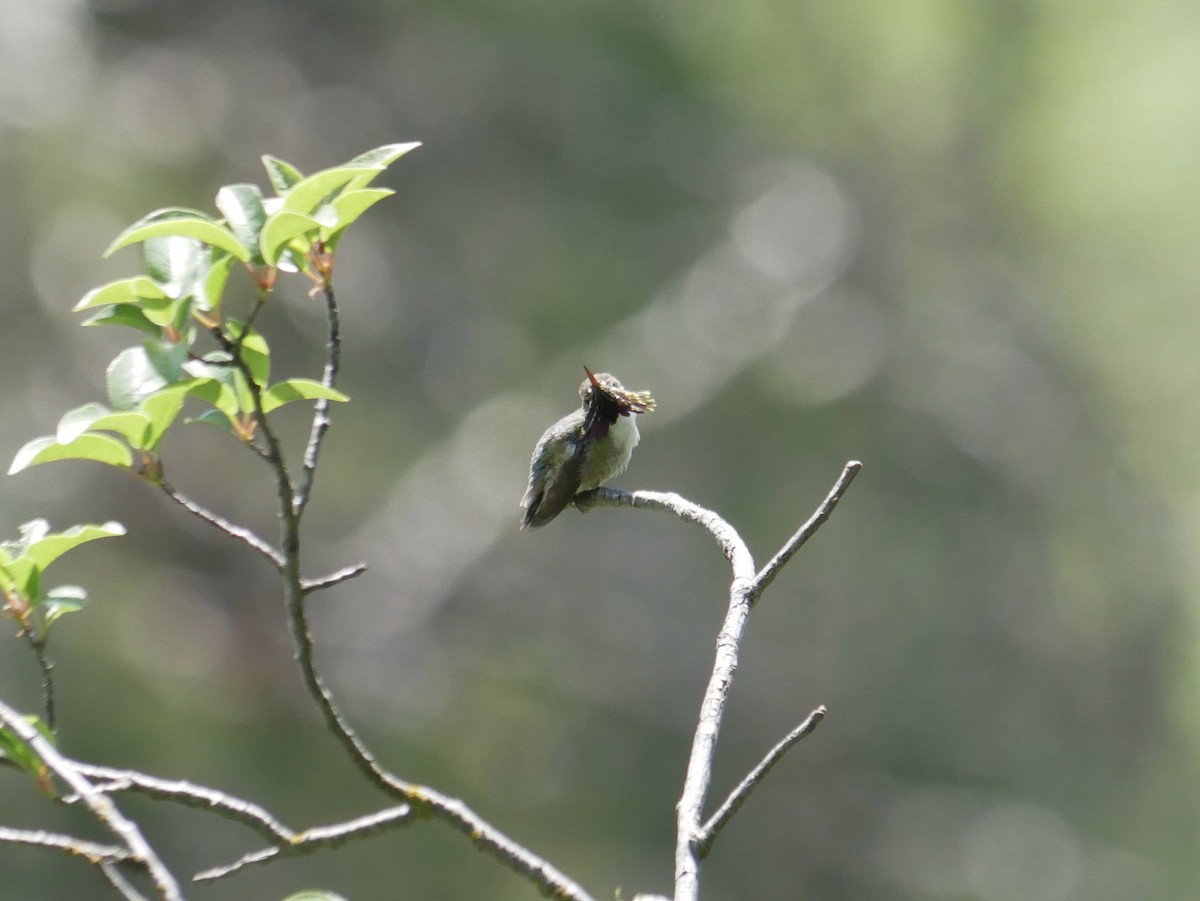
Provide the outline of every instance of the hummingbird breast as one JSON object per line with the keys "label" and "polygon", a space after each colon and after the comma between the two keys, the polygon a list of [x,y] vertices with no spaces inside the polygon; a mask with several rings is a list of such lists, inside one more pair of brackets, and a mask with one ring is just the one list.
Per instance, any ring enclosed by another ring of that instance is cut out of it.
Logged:
{"label": "hummingbird breast", "polygon": [[579,491],[589,490],[598,487],[604,482],[622,473],[628,466],[633,450],[639,442],[640,438],[634,415],[618,415],[604,435],[589,442],[581,467]]}

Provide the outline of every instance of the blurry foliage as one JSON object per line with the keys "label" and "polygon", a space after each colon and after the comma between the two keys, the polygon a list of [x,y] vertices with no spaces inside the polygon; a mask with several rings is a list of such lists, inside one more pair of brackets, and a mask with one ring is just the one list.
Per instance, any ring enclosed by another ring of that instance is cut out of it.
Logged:
{"label": "blurry foliage", "polygon": [[[254,179],[247,162],[269,148],[305,168],[405,134],[427,143],[338,260],[347,358],[340,385],[356,403],[337,411],[306,539],[314,569],[365,557],[372,573],[321,600],[315,625],[321,661],[384,759],[406,774],[459,792],[588,885],[668,886],[671,813],[721,602],[722,569],[702,535],[619,510],[567,515],[532,538],[514,526],[529,450],[543,427],[571,407],[581,363],[652,389],[661,404],[621,485],[675,490],[724,513],[759,550],[776,546],[851,455],[867,467],[843,509],[754,614],[720,762],[730,781],[817,702],[831,714],[731,827],[705,869],[710,897],[1104,899],[1192,897],[1200,825],[1197,582],[1190,540],[1198,531],[1195,392],[1200,21],[1180,0],[1089,8],[1036,3],[617,3],[588,7],[525,2],[307,5],[3,2],[0,191],[4,200],[0,415],[10,453],[99,386],[96,374],[122,345],[76,328],[69,307],[89,288],[128,271],[96,259],[121,224],[168,201],[203,208],[213,185]],[[0,481],[7,535],[35,509],[53,520],[123,521],[135,540],[77,552],[55,568],[113,602],[86,612],[88,629],[58,628],[61,741],[76,754],[176,775],[237,774],[296,822],[325,814],[320,794],[354,804],[352,784],[295,685],[269,571],[105,468],[58,464]],[[392,896],[369,865],[380,846],[406,863],[412,897],[528,898],[528,889],[455,841],[408,830],[356,849],[253,872],[194,898],[276,897],[318,882],[352,899]],[[223,435],[196,429],[161,450],[217,510],[269,531],[269,498],[210,465]],[[0,865],[16,898],[76,897],[97,890],[89,871],[0,846]],[[143,815],[180,868],[206,865],[232,849],[200,819],[147,805]],[[302,375],[321,352],[301,337],[316,308],[301,292],[274,314],[273,379]],[[37,707],[37,670],[15,641],[0,659],[3,692]],[[31,786],[1,781],[0,809],[36,804]]]}

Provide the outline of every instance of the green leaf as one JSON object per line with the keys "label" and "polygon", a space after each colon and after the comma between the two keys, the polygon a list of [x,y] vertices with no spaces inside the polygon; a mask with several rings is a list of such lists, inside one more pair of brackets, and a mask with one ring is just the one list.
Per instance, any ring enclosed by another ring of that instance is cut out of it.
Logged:
{"label": "green leaf", "polygon": [[167,208],[152,212],[123,231],[104,253],[105,258],[124,246],[154,238],[187,238],[224,250],[240,260],[249,261],[251,251],[239,241],[233,232],[203,212],[182,208]]}
{"label": "green leaf", "polygon": [[7,541],[0,543],[3,547],[17,556],[22,555],[31,544],[41,540],[49,534],[51,529],[49,522],[43,518],[36,518],[18,526],[18,538],[14,541]]}
{"label": "green leaf", "polygon": [[40,573],[32,561],[25,557],[18,557],[0,567],[0,587],[10,591],[14,591],[24,598],[37,597],[40,592]]}
{"label": "green leaf", "polygon": [[145,437],[143,448],[151,452],[155,451],[168,428],[175,421],[192,386],[190,382],[168,386],[153,393],[141,402],[139,409],[149,422]]}
{"label": "green leaf", "polygon": [[235,343],[241,339],[240,352],[241,359],[245,362],[256,384],[264,387],[268,382],[270,367],[269,356],[270,352],[265,338],[259,333],[252,330],[242,339],[242,332],[245,324],[239,320],[231,320],[227,322],[229,337]]}
{"label": "green leaf", "polygon": [[155,337],[162,337],[162,331],[166,326],[174,324],[178,316],[178,302],[170,304],[163,308],[146,310],[146,319],[156,326],[158,330],[155,334]]}
{"label": "green leaf", "polygon": [[305,243],[298,239],[284,250],[275,264],[276,268],[283,272],[291,273],[308,272],[311,268],[307,254],[312,242]]}
{"label": "green leaf", "polygon": [[[0,759],[8,760],[31,777],[38,788],[51,797],[55,797],[55,791],[50,774],[46,766],[25,740],[7,728],[0,728]],[[39,734],[51,744],[55,744],[55,738],[47,726],[38,716],[27,715],[23,718],[36,729]]]}
{"label": "green leaf", "polygon": [[[260,241],[262,257],[268,265],[276,265],[284,252],[292,242],[308,234],[319,232],[321,224],[310,215],[284,209],[269,216],[264,225]],[[300,248],[302,257],[307,247]]]}
{"label": "green leaf", "polygon": [[168,295],[173,298],[185,297],[193,292],[198,273],[204,270],[211,252],[205,245],[191,238],[174,236],[148,239],[143,246],[143,261],[147,272],[163,286]]}
{"label": "green leaf", "polygon": [[66,445],[59,444],[53,437],[36,438],[26,443],[17,453],[9,470],[10,476],[31,466],[63,459],[92,460],[127,469],[132,466],[132,455],[128,446],[114,438],[94,433],[85,433]]}
{"label": "green leaf", "polygon": [[123,535],[127,532],[120,523],[111,521],[101,524],[78,525],[60,533],[51,533],[30,544],[24,551],[22,556],[30,559],[39,570],[44,570],[61,555],[85,543],[98,539]]}
{"label": "green leaf", "polygon": [[276,157],[264,154],[261,158],[268,175],[268,179],[276,193],[282,195],[303,179],[302,173],[292,165]]}
{"label": "green leaf", "polygon": [[36,604],[41,614],[41,631],[43,638],[53,623],[65,614],[82,610],[87,601],[87,591],[80,586],[70,585],[62,585],[52,589],[40,598]]}
{"label": "green leaf", "polygon": [[[229,362],[228,354],[219,350],[208,355],[202,360],[193,360],[186,362],[183,369],[201,381],[191,393],[201,400],[209,403],[231,420],[243,409],[239,403],[239,397],[244,393],[247,399],[246,412],[252,408],[252,402],[245,384],[239,373]],[[211,421],[199,416],[197,421]]]}
{"label": "green leaf", "polygon": [[421,146],[421,142],[408,142],[384,145],[361,154],[349,161],[346,165],[350,167],[372,167],[379,171],[386,169],[392,162],[411,151]]}
{"label": "green leaf", "polygon": [[106,325],[125,326],[139,330],[152,336],[157,337],[161,335],[162,327],[149,320],[141,308],[132,304],[117,304],[102,308],[82,322],[82,326]]}
{"label": "green leaf", "polygon": [[421,142],[411,142],[386,145],[360,155],[347,163],[348,166],[374,166],[373,172],[366,174],[357,177],[347,184],[346,191],[361,189],[366,187],[396,159],[421,146]]}
{"label": "green leaf", "polygon": [[336,224],[332,227],[322,227],[321,238],[328,244],[334,242],[342,232],[369,208],[381,200],[395,193],[391,190],[379,188],[368,189],[348,190],[333,200],[332,206],[336,212]]}
{"label": "green leaf", "polygon": [[229,433],[233,433],[233,424],[229,416],[219,409],[210,409],[195,417],[190,417],[185,419],[185,423],[202,423],[214,425]]}
{"label": "green leaf", "polygon": [[313,380],[298,378],[276,383],[263,393],[262,404],[264,414],[293,401],[324,399],[332,401],[344,402],[350,400],[347,396],[334,389]]}
{"label": "green leaf", "polygon": [[164,287],[144,275],[112,282],[89,291],[73,308],[74,312],[110,304],[122,304],[129,303],[137,305],[164,306],[170,302]]}
{"label": "green leaf", "polygon": [[169,347],[181,355],[175,370],[178,378],[178,368],[187,357],[190,347],[195,341],[195,329],[192,323],[192,316],[196,306],[195,296],[179,301],[176,312],[171,324],[174,328],[174,340],[165,335],[159,340],[146,343],[165,348]]}
{"label": "green leaf", "polygon": [[90,402],[66,412],[60,419],[56,433],[56,440],[60,443],[66,444],[88,430],[94,421],[112,413],[107,407],[98,403]]}
{"label": "green leaf", "polygon": [[118,410],[133,410],[141,400],[167,384],[167,380],[155,367],[143,346],[136,346],[122,351],[110,364],[107,370],[107,390],[111,406]]}
{"label": "green leaf", "polygon": [[[215,312],[219,310],[225,287],[234,259],[231,255],[220,253],[197,284],[196,297],[197,304],[202,310]],[[256,261],[261,264],[261,259],[256,244],[255,251]]]}
{"label": "green leaf", "polygon": [[[23,739],[18,736],[6,727],[0,727],[0,759],[8,760],[24,771],[36,777],[44,773],[44,764]],[[27,715],[26,719],[32,723],[38,718]]]}
{"label": "green leaf", "polygon": [[156,392],[143,400],[139,408],[140,412],[148,422],[145,435],[144,444],[135,446],[152,452],[156,450],[169,427],[177,418],[187,397],[194,396],[212,402],[220,400],[223,390],[232,395],[217,379],[206,376],[171,385]]}
{"label": "green leaf", "polygon": [[139,447],[149,422],[145,416],[134,411],[114,413],[102,404],[91,402],[69,411],[60,419],[55,438],[59,444],[68,444],[84,433],[90,431],[114,431],[126,438],[135,447]]}
{"label": "green leaf", "polygon": [[183,342],[168,341],[163,340],[143,342],[143,347],[149,360],[162,377],[169,383],[176,383],[182,377],[182,366],[188,356],[188,346]]}
{"label": "green leaf", "polygon": [[311,215],[328,199],[355,179],[365,176],[373,177],[379,171],[377,166],[343,166],[322,170],[305,178],[290,189],[283,197],[282,210]]}
{"label": "green leaf", "polygon": [[253,184],[236,184],[222,187],[216,197],[216,206],[224,216],[229,227],[238,240],[251,251],[251,259],[257,266],[264,263],[260,248],[260,237],[267,215],[263,205],[263,197],[260,188]]}

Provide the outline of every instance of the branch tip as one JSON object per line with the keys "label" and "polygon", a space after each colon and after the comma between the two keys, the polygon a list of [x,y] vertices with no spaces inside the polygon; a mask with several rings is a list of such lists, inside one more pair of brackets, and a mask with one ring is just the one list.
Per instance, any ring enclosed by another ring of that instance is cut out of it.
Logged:
{"label": "branch tip", "polygon": [[734,789],[694,837],[694,844],[697,856],[701,859],[707,856],[717,835],[732,818],[753,791],[765,778],[767,774],[791,748],[814,731],[825,716],[827,711],[824,705],[819,705],[796,727],[774,746]]}

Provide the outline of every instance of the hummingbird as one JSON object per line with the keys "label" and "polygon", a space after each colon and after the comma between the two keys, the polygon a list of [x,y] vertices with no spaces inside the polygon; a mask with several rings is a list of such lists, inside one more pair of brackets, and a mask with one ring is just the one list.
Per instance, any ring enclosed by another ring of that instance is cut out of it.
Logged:
{"label": "hummingbird", "polygon": [[633,414],[653,412],[656,404],[649,392],[627,391],[616,378],[607,373],[595,374],[585,366],[586,377],[578,391],[582,403],[580,408],[557,421],[542,435],[533,452],[528,487],[520,503],[524,511],[521,528],[538,528],[551,521],[581,492],[595,488],[624,471],[640,438]]}

